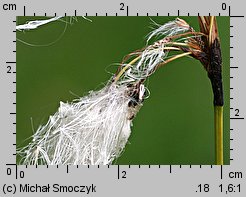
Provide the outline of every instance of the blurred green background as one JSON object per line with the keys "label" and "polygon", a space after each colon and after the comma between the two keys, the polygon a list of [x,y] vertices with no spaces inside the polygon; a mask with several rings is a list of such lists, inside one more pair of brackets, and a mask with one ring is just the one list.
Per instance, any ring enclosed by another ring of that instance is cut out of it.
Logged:
{"label": "blurred green background", "polygon": [[[151,30],[151,21],[149,17],[89,17],[92,22],[79,17],[75,21],[68,17],[61,21],[57,21],[33,30],[21,32],[17,32],[17,135],[17,147],[22,147],[30,141],[30,137],[40,124],[45,124],[49,116],[55,113],[59,105],[59,101],[71,101],[79,96],[86,95],[88,91],[100,89],[116,70],[117,66],[124,56],[135,50],[143,47],[146,43],[146,36]],[[132,133],[124,152],[114,164],[200,164],[214,164],[215,152],[213,118],[213,97],[210,82],[202,65],[197,61],[191,58],[185,58],[172,62],[156,72],[146,83],[151,93],[149,98],[145,100],[144,105],[133,122]],[[224,111],[224,156],[225,164],[229,164],[229,150],[230,146],[229,133],[229,117],[230,113],[229,104],[229,25],[229,17],[217,17],[222,49],[225,104]],[[199,31],[197,17],[181,17],[197,30]],[[45,19],[45,17],[17,17],[17,24],[23,24],[30,20]],[[150,17],[156,22],[161,24],[176,18],[174,17]],[[17,162],[21,158],[17,157]]]}

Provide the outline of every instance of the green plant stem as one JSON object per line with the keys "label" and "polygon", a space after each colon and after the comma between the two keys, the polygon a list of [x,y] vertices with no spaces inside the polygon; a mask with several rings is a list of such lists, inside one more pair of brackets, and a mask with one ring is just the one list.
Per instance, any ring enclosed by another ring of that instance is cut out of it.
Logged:
{"label": "green plant stem", "polygon": [[214,106],[214,117],[215,135],[215,147],[216,161],[216,165],[223,165],[223,106]]}

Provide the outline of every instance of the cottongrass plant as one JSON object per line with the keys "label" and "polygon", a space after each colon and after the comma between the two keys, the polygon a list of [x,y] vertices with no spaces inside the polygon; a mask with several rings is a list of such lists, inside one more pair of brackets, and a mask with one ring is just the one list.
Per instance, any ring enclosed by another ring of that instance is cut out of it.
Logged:
{"label": "cottongrass plant", "polygon": [[[86,96],[68,103],[60,102],[60,106],[57,112],[53,115],[49,117],[47,124],[39,127],[28,145],[20,150],[19,153],[22,157],[21,164],[46,164],[50,165],[67,164],[72,164],[77,165],[81,164],[92,165],[110,164],[121,155],[128,141],[131,131],[132,121],[143,104],[143,100],[147,97],[148,91],[144,85],[145,80],[155,72],[160,67],[173,60],[189,55],[198,59],[204,56],[201,46],[203,33],[196,32],[183,20],[178,18],[161,26],[156,24],[156,28],[147,36],[147,44],[143,49],[135,51],[124,58],[116,73],[101,90],[96,91],[92,91]],[[175,51],[175,54],[170,55],[169,51]]]}

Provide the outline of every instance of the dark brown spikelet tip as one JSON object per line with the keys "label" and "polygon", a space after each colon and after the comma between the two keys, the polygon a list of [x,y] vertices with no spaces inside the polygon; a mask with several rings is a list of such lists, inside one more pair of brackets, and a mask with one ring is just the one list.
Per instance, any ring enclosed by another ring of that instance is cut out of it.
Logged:
{"label": "dark brown spikelet tip", "polygon": [[212,87],[214,96],[214,105],[217,106],[223,106],[224,102],[223,95],[223,91],[222,70],[222,63],[221,50],[219,38],[218,33],[218,29],[217,25],[216,18],[215,16],[199,16],[198,18],[200,29],[200,31],[206,35],[201,38],[204,44],[203,46],[203,50],[207,55],[208,59],[204,58],[199,59],[202,63],[207,71],[208,76],[211,82]]}
{"label": "dark brown spikelet tip", "polygon": [[217,37],[210,47],[210,63],[207,72],[208,72],[208,76],[211,82],[214,95],[214,105],[217,106],[223,106],[224,102],[223,95],[223,90],[222,71],[222,61],[220,43]]}

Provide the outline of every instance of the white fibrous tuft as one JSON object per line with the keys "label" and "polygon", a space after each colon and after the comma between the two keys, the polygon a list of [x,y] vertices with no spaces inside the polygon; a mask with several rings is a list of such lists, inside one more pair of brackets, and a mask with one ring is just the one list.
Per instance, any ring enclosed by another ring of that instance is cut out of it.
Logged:
{"label": "white fibrous tuft", "polygon": [[[92,92],[87,96],[80,99],[72,103],[66,103],[60,102],[60,106],[57,112],[52,116],[50,116],[48,123],[45,125],[40,127],[34,135],[31,143],[25,148],[21,152],[25,154],[23,164],[46,164],[50,165],[67,164],[72,164],[76,165],[81,164],[91,165],[110,164],[121,154],[127,142],[131,132],[131,123],[133,118],[140,108],[141,104],[139,104],[135,107],[128,104],[131,102],[136,102],[128,95],[131,93],[129,88],[124,85],[118,86],[114,84],[111,84],[98,91]],[[140,94],[142,98],[144,91],[143,85]]]}
{"label": "white fibrous tuft", "polygon": [[61,102],[58,110],[54,115],[50,117],[47,124],[38,128],[30,144],[18,152],[23,155],[23,164],[47,164],[51,165],[66,164],[72,164],[76,165],[83,164],[90,165],[111,164],[115,159],[119,157],[128,141],[131,131],[132,120],[136,115],[142,105],[142,101],[146,98],[146,89],[143,84],[146,79],[156,70],[159,65],[167,59],[170,46],[170,40],[168,37],[184,32],[190,29],[189,25],[181,19],[177,19],[160,26],[149,34],[147,42],[154,37],[162,37],[161,39],[146,47],[142,50],[129,55],[130,63],[123,62],[120,68],[112,79],[105,87],[98,91],[91,91],[89,95],[70,103],[65,103]]}
{"label": "white fibrous tuft", "polygon": [[[129,66],[129,64],[123,64],[122,67],[130,67],[126,71],[121,80],[121,83],[128,83],[133,81],[145,79],[154,73],[160,63],[165,62],[165,60],[168,56],[169,51],[165,48],[170,41],[170,37],[182,33],[189,31],[193,31],[192,27],[190,27],[183,19],[178,18],[173,21],[171,21],[163,25],[160,25],[154,22],[157,28],[150,33],[147,38],[147,45],[151,38],[158,38],[158,40],[151,45],[147,46],[143,51],[134,53],[131,55],[139,56],[138,60]],[[181,42],[186,42],[188,38],[186,38]]]}
{"label": "white fibrous tuft", "polygon": [[147,40],[147,42],[149,42],[151,38],[155,37],[160,38],[162,38],[168,36],[173,36],[178,34],[183,33],[189,30],[190,28],[190,26],[183,20],[179,18],[175,19],[177,20],[171,21],[170,22],[163,24],[165,25],[160,25],[154,22],[153,23],[158,27],[153,30],[153,31],[149,33]]}
{"label": "white fibrous tuft", "polygon": [[[25,30],[31,30],[39,28],[39,27],[55,21],[60,20],[61,20],[62,16],[56,16],[58,17],[48,18],[50,19],[38,20],[30,21],[25,24],[18,25],[16,26],[16,30],[22,31]],[[92,22],[92,20],[87,18],[88,17],[82,16],[82,18],[88,21]],[[71,20],[75,18],[76,21],[76,18],[75,17],[71,17],[71,19],[69,20]]]}
{"label": "white fibrous tuft", "polygon": [[47,24],[51,22],[56,21],[62,18],[62,16],[56,16],[58,17],[54,17],[49,19],[43,20],[39,20],[31,21],[25,24],[19,25],[16,26],[16,30],[20,30],[18,31],[25,30],[29,30],[38,28],[40,26]]}
{"label": "white fibrous tuft", "polygon": [[[122,80],[119,82],[124,83],[128,83],[134,81],[145,79],[152,74],[155,70],[158,64],[159,64],[164,61],[164,59],[166,56],[168,52],[163,49],[164,47],[164,42],[157,47],[150,46],[148,47],[140,54],[139,59],[137,62],[129,67],[123,76]],[[124,64],[123,67],[126,66],[128,66],[128,64]]]}

